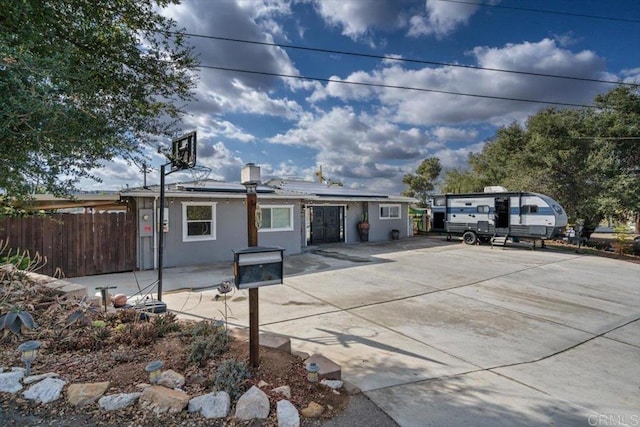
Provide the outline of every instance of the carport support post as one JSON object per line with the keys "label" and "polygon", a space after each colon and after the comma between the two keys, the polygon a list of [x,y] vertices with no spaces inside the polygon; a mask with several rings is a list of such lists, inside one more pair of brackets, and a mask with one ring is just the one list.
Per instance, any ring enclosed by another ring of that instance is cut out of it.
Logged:
{"label": "carport support post", "polygon": [[[255,368],[259,367],[259,288],[249,288],[249,337],[250,365]],[[248,247],[254,247],[258,246],[258,232],[255,218],[257,202],[257,195],[256,190],[257,184],[251,183],[246,183],[247,193],[246,199],[247,211]]]}

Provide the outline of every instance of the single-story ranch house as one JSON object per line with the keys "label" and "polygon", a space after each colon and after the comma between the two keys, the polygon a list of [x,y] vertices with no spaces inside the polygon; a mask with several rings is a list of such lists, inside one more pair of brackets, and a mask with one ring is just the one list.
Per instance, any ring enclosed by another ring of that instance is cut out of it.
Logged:
{"label": "single-story ranch house", "polygon": [[[257,187],[259,225],[258,242],[260,246],[278,246],[285,249],[285,256],[298,253],[310,246],[339,242],[352,243],[360,241],[357,224],[365,217],[370,225],[368,241],[381,241],[413,235],[413,227],[408,208],[416,199],[299,180],[271,179]],[[229,261],[233,259],[233,251],[247,246],[247,229],[246,188],[241,184],[206,180],[198,182],[169,185],[165,187],[165,245],[163,263],[165,267],[193,265],[217,261]],[[121,199],[134,201],[138,221],[137,236],[137,268],[144,270],[157,268],[158,223],[160,203],[160,186],[129,189],[120,193]]]}

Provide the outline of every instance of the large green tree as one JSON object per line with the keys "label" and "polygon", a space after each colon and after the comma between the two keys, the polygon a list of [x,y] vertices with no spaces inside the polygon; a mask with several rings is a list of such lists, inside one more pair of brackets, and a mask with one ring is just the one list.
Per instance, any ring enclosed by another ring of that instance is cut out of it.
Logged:
{"label": "large green tree", "polygon": [[141,152],[141,145],[156,136],[171,136],[185,102],[191,99],[195,80],[195,57],[173,22],[160,14],[159,9],[177,1],[169,0],[9,0],[3,2],[0,20],[0,191],[11,196],[23,196],[37,189],[58,193],[68,192],[79,179],[90,175],[89,170],[116,156],[134,157]]}
{"label": "large green tree", "polygon": [[421,206],[427,206],[427,197],[435,189],[435,181],[441,173],[442,168],[438,158],[433,157],[423,160],[416,170],[416,174],[405,174],[402,182],[410,187],[402,193],[403,195],[419,199]]}
{"label": "large green tree", "polygon": [[530,117],[524,126],[515,124],[499,129],[494,137],[488,141],[481,153],[469,155],[470,171],[454,171],[446,174],[444,180],[446,189],[472,185],[478,188],[488,185],[501,185],[513,191],[535,191],[550,195],[563,205],[572,221],[583,221],[586,228],[594,228],[605,216],[620,219],[635,215],[636,228],[640,228],[640,145],[640,97],[636,86],[620,86],[596,98],[594,104],[598,108],[566,109],[546,108]]}

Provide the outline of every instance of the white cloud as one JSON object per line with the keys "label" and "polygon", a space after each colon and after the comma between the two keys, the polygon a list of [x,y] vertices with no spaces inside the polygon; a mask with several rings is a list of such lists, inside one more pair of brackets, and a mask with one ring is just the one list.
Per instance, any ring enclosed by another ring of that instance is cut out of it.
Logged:
{"label": "white cloud", "polygon": [[[470,17],[478,10],[479,6],[473,4],[445,2],[436,0],[426,0],[426,12],[412,16],[409,22],[409,27],[408,36],[417,37],[425,35],[434,35],[439,38],[449,35],[458,27],[467,23]],[[475,3],[480,3],[476,0]]]}
{"label": "white cloud", "polygon": [[[259,74],[218,70],[204,67],[200,69],[200,81],[196,90],[197,101],[190,106],[191,113],[216,114],[233,112],[290,117],[295,117],[300,108],[289,100],[277,99],[265,100],[269,92],[281,87],[300,88],[306,86],[301,82],[291,79],[277,77],[270,74],[300,75],[285,50],[278,47],[203,38],[193,37],[188,40],[199,55],[200,63],[204,66],[263,72],[268,74]],[[195,0],[187,0],[178,5],[172,5],[164,10],[165,14],[175,19],[179,26],[187,28],[189,33],[226,37],[232,34],[234,38],[261,42],[274,43],[273,34],[283,33],[282,27],[272,18],[291,13],[288,5],[273,1],[222,1],[215,2],[215,7],[203,7],[203,2]],[[262,92],[260,103],[255,101],[255,92]]]}
{"label": "white cloud", "polygon": [[341,27],[343,35],[356,39],[360,39],[374,29],[387,30],[393,30],[405,27],[408,19],[407,8],[416,3],[409,0],[392,0],[356,1],[315,0],[314,4],[318,13],[329,25]]}
{"label": "white cloud", "polygon": [[467,142],[472,141],[476,139],[478,135],[478,130],[449,127],[441,126],[436,128],[431,132],[438,140],[443,141],[462,141]]}
{"label": "white cloud", "polygon": [[629,69],[622,70],[621,74],[623,81],[623,82],[633,84],[640,84],[640,67],[637,68]]}
{"label": "white cloud", "polygon": [[370,38],[376,30],[385,31],[406,30],[408,35],[412,37],[429,36],[433,35],[439,38],[451,34],[461,25],[466,24],[471,16],[477,12],[478,6],[474,4],[467,4],[447,2],[435,0],[395,0],[355,1],[314,0],[317,12],[327,24],[341,28],[342,34],[356,40]]}
{"label": "white cloud", "polygon": [[273,143],[308,147],[318,152],[315,158],[317,163],[322,164],[324,174],[331,179],[343,181],[350,185],[357,185],[373,178],[390,180],[399,185],[405,170],[402,165],[428,156],[429,137],[426,133],[415,127],[401,128],[391,123],[384,117],[356,113],[352,107],[336,107],[327,112],[312,116],[307,116],[299,122],[297,127],[270,139],[269,142]]}
{"label": "white cloud", "polygon": [[[522,120],[546,105],[506,99],[502,100],[490,99],[482,96],[581,104],[590,104],[594,96],[606,89],[606,85],[575,80],[516,74],[448,66],[407,69],[398,64],[367,72],[356,71],[342,80],[406,87],[413,87],[436,91],[480,95],[476,97],[426,91],[413,91],[388,88],[358,87],[354,88],[344,84],[330,83],[313,93],[308,99],[313,101],[334,98],[347,102],[378,99],[384,108],[396,112],[391,119],[397,123],[426,126],[489,122],[494,125],[502,125],[515,120]],[[508,44],[502,47],[477,47],[470,52],[479,67],[512,70],[528,70],[538,73],[574,76],[584,78],[612,78],[605,73],[605,60],[590,51],[573,52],[558,47],[554,40],[545,39],[535,43]]]}

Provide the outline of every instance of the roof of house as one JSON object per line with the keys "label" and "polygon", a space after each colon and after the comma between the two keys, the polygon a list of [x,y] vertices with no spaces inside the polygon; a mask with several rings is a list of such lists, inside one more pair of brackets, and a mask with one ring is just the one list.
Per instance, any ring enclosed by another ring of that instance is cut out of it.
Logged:
{"label": "roof of house", "polygon": [[[271,179],[256,188],[259,197],[267,199],[303,199],[308,202],[319,201],[332,201],[332,202],[349,200],[370,201],[380,201],[414,203],[416,199],[402,196],[385,194],[362,189],[353,189],[340,186],[293,179]],[[206,180],[177,184],[172,184],[165,187],[165,197],[179,197],[202,198],[220,197],[231,198],[244,198],[246,193],[246,187],[239,183],[232,183],[210,180]],[[156,197],[159,193],[159,186],[152,186],[145,188],[134,188],[123,191],[121,196],[144,197]]]}
{"label": "roof of house", "polygon": [[[275,200],[300,200],[306,203],[342,202],[349,201],[371,201],[395,203],[416,203],[417,199],[396,195],[390,195],[363,189],[355,189],[295,179],[272,179],[258,186],[256,190],[260,198]],[[67,197],[59,197],[49,194],[38,194],[33,196],[27,208],[38,210],[83,208],[92,208],[100,210],[127,210],[127,205],[125,197],[158,197],[160,192],[160,185],[126,189],[120,192],[100,193],[80,193]],[[165,197],[176,198],[189,198],[193,199],[223,197],[229,199],[246,197],[246,187],[239,183],[231,183],[212,180],[204,180],[170,185],[165,186]]]}

